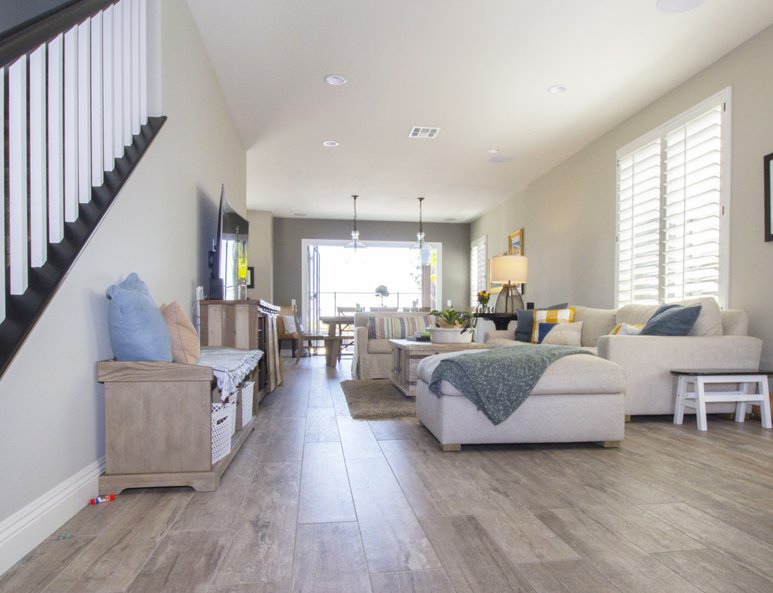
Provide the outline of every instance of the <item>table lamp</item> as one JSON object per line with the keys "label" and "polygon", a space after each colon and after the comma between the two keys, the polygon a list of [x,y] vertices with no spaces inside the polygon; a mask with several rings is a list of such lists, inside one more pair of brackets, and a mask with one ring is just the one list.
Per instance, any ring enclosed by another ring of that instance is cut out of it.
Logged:
{"label": "table lamp", "polygon": [[491,283],[504,284],[497,298],[494,309],[496,313],[514,313],[518,309],[524,309],[524,304],[520,293],[515,285],[527,283],[528,258],[521,255],[503,255],[491,258]]}

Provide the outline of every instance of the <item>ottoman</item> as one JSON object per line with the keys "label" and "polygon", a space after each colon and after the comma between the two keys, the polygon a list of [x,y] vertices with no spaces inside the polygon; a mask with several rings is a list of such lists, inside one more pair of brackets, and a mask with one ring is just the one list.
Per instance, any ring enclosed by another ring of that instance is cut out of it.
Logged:
{"label": "ottoman", "polygon": [[463,444],[597,442],[606,447],[617,447],[624,436],[625,416],[625,376],[622,367],[617,364],[590,354],[577,354],[564,357],[551,364],[537,383],[530,396],[511,416],[499,425],[495,425],[452,385],[445,381],[440,384],[441,396],[430,391],[428,385],[434,370],[443,359],[461,355],[479,355],[483,353],[472,351],[440,354],[423,359],[417,369],[417,419],[438,439],[444,451],[459,451]]}

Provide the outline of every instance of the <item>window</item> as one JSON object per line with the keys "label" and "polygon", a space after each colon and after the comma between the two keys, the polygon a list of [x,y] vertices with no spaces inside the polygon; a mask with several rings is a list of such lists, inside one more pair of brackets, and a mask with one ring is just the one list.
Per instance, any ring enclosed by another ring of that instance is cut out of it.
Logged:
{"label": "window", "polygon": [[663,303],[704,296],[714,296],[722,305],[726,301],[727,269],[728,196],[730,140],[730,89],[725,90],[657,129],[619,150],[617,154],[617,233],[616,300],[618,306],[630,303]]}
{"label": "window", "polygon": [[487,278],[487,246],[486,237],[485,235],[471,242],[470,269],[470,279],[471,285],[470,302],[472,307],[477,306],[477,292],[488,289]]}

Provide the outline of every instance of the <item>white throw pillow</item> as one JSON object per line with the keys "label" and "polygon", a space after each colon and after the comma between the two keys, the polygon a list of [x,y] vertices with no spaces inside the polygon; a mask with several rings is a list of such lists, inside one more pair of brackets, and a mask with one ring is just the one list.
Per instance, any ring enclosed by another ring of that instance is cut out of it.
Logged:
{"label": "white throw pillow", "polygon": [[284,328],[286,333],[296,333],[297,330],[295,321],[294,316],[290,315],[281,315],[284,324]]}
{"label": "white throw pillow", "polygon": [[547,344],[571,346],[581,346],[581,340],[583,321],[568,323],[560,323],[554,326],[546,335],[541,344]]}

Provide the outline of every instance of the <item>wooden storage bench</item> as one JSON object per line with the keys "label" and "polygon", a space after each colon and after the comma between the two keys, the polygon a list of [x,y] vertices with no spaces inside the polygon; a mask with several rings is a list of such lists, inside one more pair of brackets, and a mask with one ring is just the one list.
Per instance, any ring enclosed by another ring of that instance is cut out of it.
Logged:
{"label": "wooden storage bench", "polygon": [[99,493],[120,492],[127,488],[173,486],[190,486],[199,491],[211,491],[217,488],[220,478],[254,427],[256,406],[253,400],[253,415],[247,423],[238,423],[239,429],[232,437],[230,454],[212,464],[212,403],[221,400],[211,367],[161,362],[135,362],[103,361],[97,363],[97,380],[105,384],[105,448],[106,468],[99,481]]}

